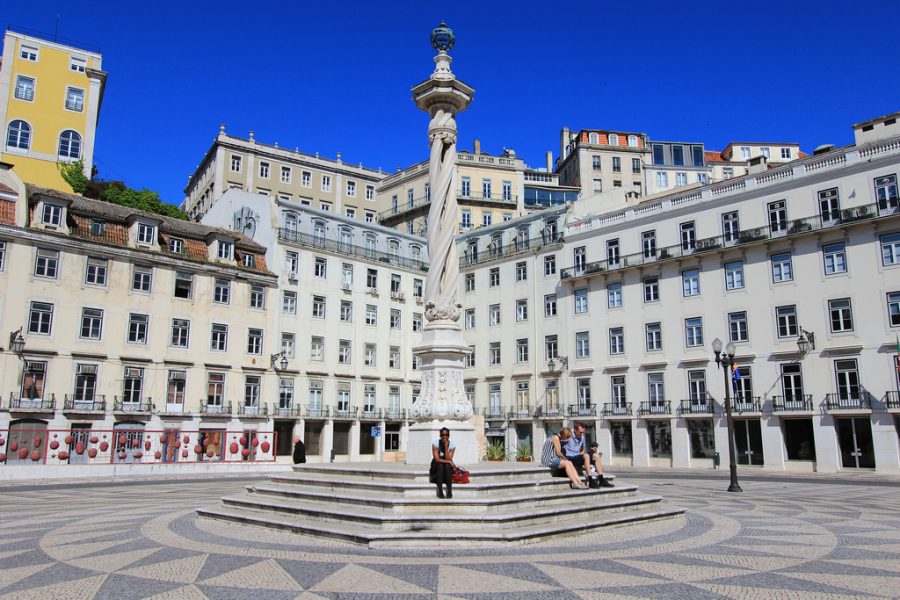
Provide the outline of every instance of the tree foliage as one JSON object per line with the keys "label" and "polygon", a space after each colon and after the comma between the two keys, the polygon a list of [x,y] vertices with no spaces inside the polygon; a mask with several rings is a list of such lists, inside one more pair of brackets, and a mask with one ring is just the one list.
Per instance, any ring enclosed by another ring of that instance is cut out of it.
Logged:
{"label": "tree foliage", "polygon": [[137,190],[127,186],[121,181],[108,181],[97,179],[89,179],[83,174],[84,168],[83,162],[81,160],[71,163],[60,163],[59,168],[61,176],[71,187],[73,191],[86,197],[182,220],[188,220],[188,215],[174,205],[163,202],[159,197],[158,193],[147,189]]}

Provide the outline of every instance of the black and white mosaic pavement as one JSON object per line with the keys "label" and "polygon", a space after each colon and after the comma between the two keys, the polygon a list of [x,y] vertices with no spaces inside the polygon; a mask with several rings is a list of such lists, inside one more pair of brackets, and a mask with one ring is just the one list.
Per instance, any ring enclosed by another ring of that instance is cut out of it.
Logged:
{"label": "black and white mosaic pavement", "polygon": [[687,473],[638,471],[619,474],[619,481],[636,483],[645,491],[687,509],[686,518],[598,531],[583,536],[503,549],[492,548],[379,550],[263,529],[196,520],[194,508],[238,491],[254,479],[189,477],[182,480],[61,484],[5,484],[0,493],[0,599],[222,599],[489,598],[493,599],[568,598],[900,598],[900,479],[887,477],[744,476],[742,494],[727,494],[726,474],[712,479]]}

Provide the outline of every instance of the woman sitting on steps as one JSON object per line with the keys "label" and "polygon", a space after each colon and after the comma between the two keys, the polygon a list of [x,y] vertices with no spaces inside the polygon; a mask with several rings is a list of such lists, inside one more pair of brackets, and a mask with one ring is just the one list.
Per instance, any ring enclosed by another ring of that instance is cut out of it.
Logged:
{"label": "woman sitting on steps", "polygon": [[541,465],[551,469],[551,471],[562,468],[570,480],[570,489],[588,489],[588,486],[584,484],[581,480],[577,470],[572,462],[566,459],[562,446],[572,435],[571,429],[567,427],[563,427],[558,434],[551,436],[545,443],[542,450]]}

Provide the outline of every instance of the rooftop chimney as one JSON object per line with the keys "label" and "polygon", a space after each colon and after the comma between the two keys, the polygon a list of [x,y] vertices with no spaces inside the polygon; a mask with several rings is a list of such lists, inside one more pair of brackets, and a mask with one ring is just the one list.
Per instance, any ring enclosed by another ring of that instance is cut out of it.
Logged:
{"label": "rooftop chimney", "polygon": [[546,154],[546,169],[548,173],[552,173],[553,171],[553,155],[552,151],[547,151]]}
{"label": "rooftop chimney", "polygon": [[480,140],[476,139],[474,141],[474,154],[479,155],[481,154],[481,149]]}

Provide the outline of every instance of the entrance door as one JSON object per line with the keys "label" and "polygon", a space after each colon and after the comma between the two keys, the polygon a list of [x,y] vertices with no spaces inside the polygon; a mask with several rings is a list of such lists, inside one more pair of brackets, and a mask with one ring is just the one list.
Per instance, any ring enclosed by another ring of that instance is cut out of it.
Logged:
{"label": "entrance door", "polygon": [[854,417],[837,419],[837,424],[842,464],[843,468],[875,468],[875,461],[870,420],[866,417]]}
{"label": "entrance door", "polygon": [[762,466],[764,462],[761,434],[761,428],[760,421],[755,419],[748,419],[744,420],[734,420],[734,426],[735,444],[737,448],[736,463],[743,465],[753,465]]}
{"label": "entrance door", "polygon": [[294,422],[286,420],[276,420],[274,424],[274,429],[277,441],[276,450],[276,456],[288,456],[293,454],[293,432]]}

